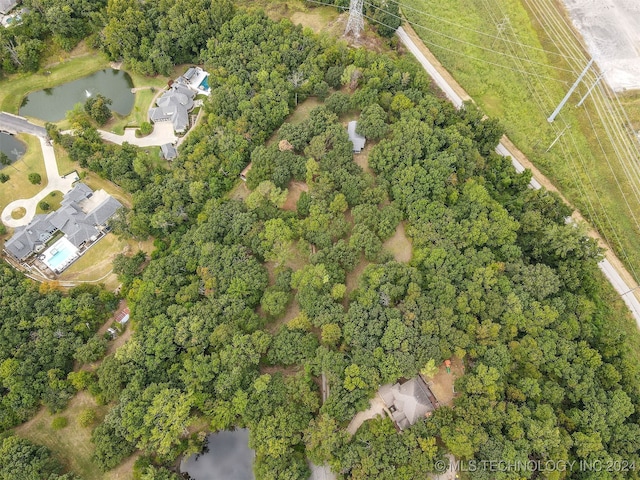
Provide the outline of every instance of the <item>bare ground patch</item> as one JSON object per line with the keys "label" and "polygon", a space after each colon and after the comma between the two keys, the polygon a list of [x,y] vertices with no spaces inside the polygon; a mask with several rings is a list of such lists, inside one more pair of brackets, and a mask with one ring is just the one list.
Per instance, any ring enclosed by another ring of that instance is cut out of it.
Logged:
{"label": "bare ground patch", "polygon": [[282,208],[289,211],[295,211],[297,203],[300,197],[302,192],[308,192],[309,188],[307,184],[303,182],[296,181],[292,181],[288,187],[288,194],[285,202]]}
{"label": "bare ground patch", "polygon": [[433,378],[425,380],[434,395],[438,401],[440,405],[452,406],[454,398],[458,395],[454,393],[454,381],[464,375],[465,370],[463,361],[460,358],[452,357],[451,362],[450,372],[448,372],[446,367],[443,363],[436,374]]}
{"label": "bare ground patch", "polygon": [[269,323],[266,328],[269,333],[274,334],[279,330],[282,325],[284,325],[296,317],[300,314],[300,309],[298,304],[296,300],[292,299],[289,304],[286,311],[282,317],[276,320]]}
{"label": "bare ground patch", "polygon": [[352,271],[347,274],[346,278],[346,282],[347,292],[349,293],[354,290],[358,287],[358,281],[365,268],[371,263],[367,261],[362,257],[360,261]]}
{"label": "bare ground patch", "polygon": [[354,159],[355,163],[361,167],[363,171],[369,174],[375,175],[369,166],[368,158],[372,148],[373,148],[373,144],[369,142],[361,152],[360,154],[355,154]]}
{"label": "bare ground patch", "polygon": [[250,191],[246,185],[246,181],[239,181],[235,187],[229,192],[228,197],[233,200],[239,200],[241,201],[247,198],[250,193]]}
{"label": "bare ground patch", "polygon": [[412,252],[412,246],[411,242],[407,236],[405,230],[404,222],[400,222],[393,236],[391,237],[382,244],[384,248],[393,254],[395,260],[399,262],[407,263],[411,260]]}

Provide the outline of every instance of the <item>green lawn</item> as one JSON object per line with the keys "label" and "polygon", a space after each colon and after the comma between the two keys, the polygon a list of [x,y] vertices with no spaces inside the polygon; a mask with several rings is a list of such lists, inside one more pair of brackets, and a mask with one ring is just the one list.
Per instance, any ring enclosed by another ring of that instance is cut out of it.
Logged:
{"label": "green lawn", "polygon": [[[501,0],[490,7],[480,0],[450,0],[446,2],[429,2],[425,0],[406,0],[408,5],[425,13],[405,8],[403,12],[410,21],[432,30],[414,27],[427,46],[487,115],[500,119],[511,139],[601,233],[638,280],[635,272],[640,273],[640,231],[633,217],[640,211],[640,202],[633,194],[633,185],[627,180],[624,164],[618,161],[601,125],[595,121],[596,137],[584,109],[576,109],[575,105],[587,88],[581,85],[552,126],[546,120],[578,75],[562,70],[570,67],[535,20],[539,14],[527,10],[521,0]],[[637,94],[624,98],[632,121],[640,122],[640,103]],[[520,73],[524,65],[506,55],[529,59],[534,63],[525,68],[540,77]],[[549,152],[546,151],[566,122],[571,128]],[[497,39],[499,20],[507,16],[513,29],[503,28],[503,36]],[[587,101],[587,108],[592,120],[597,117],[594,106]],[[497,67],[490,63],[507,65],[510,69]],[[518,44],[533,46],[524,51]],[[603,143],[604,154],[598,141],[598,136]],[[541,0],[542,4],[550,4],[550,0]]]}
{"label": "green lawn", "polygon": [[[34,136],[22,134],[16,136],[28,146],[25,155],[19,160],[10,165],[3,168],[1,172],[11,177],[6,183],[0,185],[0,213],[9,202],[22,198],[29,198],[37,194],[46,184],[47,180],[40,142],[38,138]],[[42,178],[41,184],[37,185],[31,184],[28,179],[28,174],[33,172],[40,174]]]}
{"label": "green lawn", "polygon": [[[122,135],[126,127],[139,127],[142,122],[147,121],[147,116],[149,108],[154,98],[160,90],[166,86],[169,78],[162,76],[148,77],[129,72],[135,88],[141,89],[135,92],[135,98],[134,105],[130,114],[124,117],[114,113],[114,118],[105,125],[103,129]],[[180,73],[184,73],[184,69]]]}
{"label": "green lawn", "polygon": [[39,204],[36,209],[36,214],[48,213],[52,211],[56,210],[60,207],[63,196],[62,192],[57,190],[50,193],[43,201],[47,203],[50,207],[46,210],[42,209]]}

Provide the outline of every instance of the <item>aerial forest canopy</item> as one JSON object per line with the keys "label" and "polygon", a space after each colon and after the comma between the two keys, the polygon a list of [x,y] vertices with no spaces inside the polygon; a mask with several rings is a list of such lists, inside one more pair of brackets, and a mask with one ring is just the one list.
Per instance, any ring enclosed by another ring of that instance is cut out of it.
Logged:
{"label": "aerial forest canopy", "polygon": [[[113,225],[120,235],[156,238],[156,250],[141,274],[139,257],[120,257],[116,263],[136,329],[132,338],[104,362],[83,387],[112,409],[93,433],[96,462],[107,471],[139,448],[157,468],[171,464],[181,453],[198,451],[202,438],[187,431],[196,421],[214,430],[248,426],[257,479],[309,479],[308,459],[319,465],[327,462],[341,478],[421,479],[447,451],[464,460],[613,460],[637,461],[640,445],[638,364],[614,316],[620,314],[596,267],[602,252],[579,228],[564,221],[571,211],[551,192],[529,189],[530,172],[516,173],[509,160],[493,152],[503,131],[497,121],[485,118],[471,103],[458,110],[435,94],[420,67],[407,57],[380,55],[311,33],[285,19],[276,23],[264,15],[231,9],[197,20],[207,23],[198,52],[208,71],[212,95],[205,101],[206,117],[184,142],[170,170],[152,167],[145,154],[131,146],[105,146],[91,125],[81,123],[75,136],[50,133],[80,162],[133,193],[133,207]],[[464,360],[467,373],[457,381],[454,408],[444,406],[399,434],[389,419],[369,420],[351,437],[344,428],[358,411],[365,409],[380,384],[396,382],[453,356]],[[132,2],[111,0],[106,10],[110,19],[134,8],[136,31],[160,24],[148,47],[171,41],[172,26],[152,16],[189,2]],[[138,35],[117,47],[132,66],[148,65],[149,73],[193,57],[193,49],[174,44],[166,59],[151,55]],[[344,122],[356,118],[371,143],[366,170],[356,164]],[[413,244],[409,263],[397,261],[383,246],[402,224]],[[302,121],[287,122],[288,115],[309,96],[321,101]],[[629,478],[627,472],[573,472],[570,478]],[[473,478],[521,478],[535,473],[478,471]],[[230,193],[249,161],[248,196]],[[124,33],[110,20],[100,35],[106,41]],[[331,389],[323,404],[318,387],[323,373]],[[6,309],[17,297],[3,295]]]}

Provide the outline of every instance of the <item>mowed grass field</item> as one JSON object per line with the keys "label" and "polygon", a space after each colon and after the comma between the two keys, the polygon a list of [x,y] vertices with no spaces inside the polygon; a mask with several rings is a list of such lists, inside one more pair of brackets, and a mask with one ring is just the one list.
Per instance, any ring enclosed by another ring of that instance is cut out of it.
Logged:
{"label": "mowed grass field", "polygon": [[[449,0],[445,2],[434,2],[430,0],[404,0],[402,11],[427,46],[488,116],[501,119],[509,137],[562,192],[598,230],[638,281],[640,272],[640,231],[636,217],[640,218],[640,202],[636,182],[630,172],[630,157],[623,154],[626,148],[633,154],[631,135],[626,134],[626,147],[613,146],[607,136],[607,129],[621,131],[619,118],[606,126],[599,120],[598,111],[605,111],[603,95],[594,90],[599,106],[589,98],[581,109],[575,106],[596,77],[598,71],[592,70],[570,99],[552,125],[546,119],[567,92],[586,63],[582,47],[573,36],[569,23],[553,0]],[[632,123],[640,124],[640,95],[633,93],[620,97]],[[565,132],[550,150],[551,145],[562,131]]]}

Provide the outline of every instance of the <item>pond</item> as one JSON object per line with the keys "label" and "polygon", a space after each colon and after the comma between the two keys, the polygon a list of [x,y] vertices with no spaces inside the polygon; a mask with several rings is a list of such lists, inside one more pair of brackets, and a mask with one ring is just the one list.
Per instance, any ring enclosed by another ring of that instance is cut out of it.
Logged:
{"label": "pond", "polygon": [[[26,145],[21,141],[12,135],[0,131],[0,152],[5,153],[9,158],[13,162],[17,160],[23,156],[26,151]],[[1,164],[0,168],[2,168]]]}
{"label": "pond", "polygon": [[67,111],[71,110],[76,103],[83,103],[93,95],[100,94],[112,100],[111,110],[121,115],[127,115],[131,112],[134,102],[134,95],[131,91],[133,84],[131,78],[126,72],[113,69],[106,69],[95,73],[89,76],[55,87],[34,92],[24,98],[19,111],[20,115],[34,117],[46,121],[54,122],[64,119]]}
{"label": "pond", "polygon": [[248,429],[239,429],[232,431],[224,431],[207,435],[204,449],[201,454],[193,455],[181,461],[180,472],[189,474],[190,478],[197,480],[254,480],[253,469],[254,451],[250,449],[248,445],[249,433]]}

